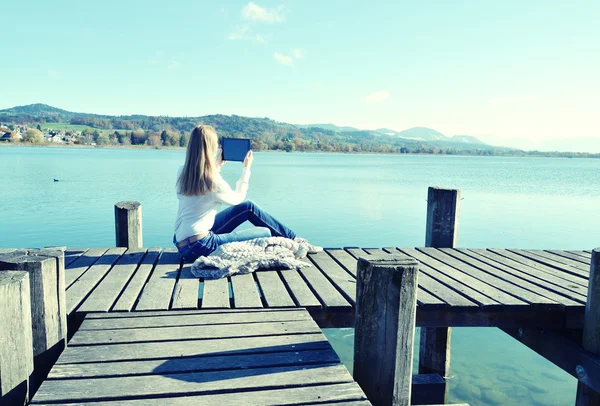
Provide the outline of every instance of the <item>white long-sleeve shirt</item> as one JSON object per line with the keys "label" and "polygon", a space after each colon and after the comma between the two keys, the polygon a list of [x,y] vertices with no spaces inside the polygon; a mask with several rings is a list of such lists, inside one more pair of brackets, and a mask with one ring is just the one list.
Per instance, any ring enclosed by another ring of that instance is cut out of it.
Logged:
{"label": "white long-sleeve shirt", "polygon": [[[215,181],[216,185],[214,192],[209,192],[202,195],[192,196],[183,195],[177,192],[177,197],[179,201],[179,206],[175,224],[175,236],[177,241],[181,241],[191,236],[201,234],[206,234],[213,227],[216,215],[223,204],[234,205],[241,203],[246,197],[251,172],[249,168],[244,167],[240,178],[236,183],[236,189],[232,190],[228,183],[221,176],[219,172],[216,177]],[[183,169],[183,165],[178,169],[177,176],[178,180]]]}

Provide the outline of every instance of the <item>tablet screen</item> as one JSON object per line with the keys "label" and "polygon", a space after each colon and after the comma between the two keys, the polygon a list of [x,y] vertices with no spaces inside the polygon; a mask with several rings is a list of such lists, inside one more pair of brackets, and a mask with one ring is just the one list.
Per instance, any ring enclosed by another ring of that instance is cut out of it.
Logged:
{"label": "tablet screen", "polygon": [[221,143],[222,143],[223,157],[224,161],[238,161],[242,162],[244,160],[247,153],[250,149],[250,139],[222,138]]}

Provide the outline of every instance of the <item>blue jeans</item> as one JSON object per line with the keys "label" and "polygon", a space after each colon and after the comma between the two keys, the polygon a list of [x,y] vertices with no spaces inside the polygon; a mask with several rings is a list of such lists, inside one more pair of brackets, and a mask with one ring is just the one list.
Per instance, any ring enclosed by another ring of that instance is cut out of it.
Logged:
{"label": "blue jeans", "polygon": [[[226,243],[238,241],[244,241],[256,238],[274,236],[282,236],[288,238],[293,239],[297,236],[292,230],[286,227],[269,214],[261,210],[257,205],[250,201],[245,201],[240,204],[224,209],[216,215],[214,224],[208,235],[200,240],[186,246],[178,248],[180,255],[188,262],[192,262],[200,256],[207,256],[219,246]],[[233,231],[246,220],[252,223],[255,227],[247,230]]]}

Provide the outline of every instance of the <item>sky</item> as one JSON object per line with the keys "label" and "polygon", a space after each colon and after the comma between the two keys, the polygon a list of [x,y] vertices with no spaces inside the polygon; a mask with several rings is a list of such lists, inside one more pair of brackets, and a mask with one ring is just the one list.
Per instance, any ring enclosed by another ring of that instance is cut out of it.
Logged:
{"label": "sky", "polygon": [[0,109],[33,103],[44,103],[71,111],[104,114],[137,114],[180,116],[197,116],[217,113],[269,118],[295,124],[328,123],[365,129],[390,128],[398,131],[417,126],[430,127],[448,135],[473,135],[487,143],[529,149],[575,143],[600,151],[600,0],[450,0],[380,1],[300,0],[210,1],[198,0],[145,1],[130,0],[80,1],[12,0],[0,5],[3,27],[0,50]]}

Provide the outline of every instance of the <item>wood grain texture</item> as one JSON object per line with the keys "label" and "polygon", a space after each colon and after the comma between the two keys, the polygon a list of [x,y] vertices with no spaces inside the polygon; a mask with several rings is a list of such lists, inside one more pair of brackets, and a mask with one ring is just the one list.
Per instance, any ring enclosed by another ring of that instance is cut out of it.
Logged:
{"label": "wood grain texture", "polygon": [[589,265],[590,259],[589,257],[585,257],[577,253],[561,250],[544,250],[547,252],[555,255],[556,256],[572,259],[573,260],[586,265]]}
{"label": "wood grain texture", "polygon": [[199,291],[199,287],[200,283],[198,278],[193,275],[191,271],[191,264],[183,264],[180,275],[175,287],[173,295],[173,302],[172,309],[198,309]]}
{"label": "wood grain texture", "polygon": [[65,281],[67,290],[73,282],[78,278],[85,272],[107,252],[107,248],[92,248],[83,253],[68,265],[66,266],[65,273]]}
{"label": "wood grain texture", "polygon": [[317,309],[321,309],[322,305],[315,295],[308,286],[300,274],[297,270],[281,270],[280,274],[283,280],[296,304],[300,307],[313,310]]}
{"label": "wood grain texture", "polygon": [[348,272],[356,279],[357,265],[357,261],[353,256],[343,249],[327,249],[326,252]]}
{"label": "wood grain texture", "polygon": [[319,269],[344,297],[351,305],[355,305],[356,291],[356,278],[350,274],[338,263],[329,255],[325,251],[308,255],[309,258],[314,265]]}
{"label": "wood grain texture", "polygon": [[148,250],[142,262],[134,273],[112,309],[114,311],[126,311],[128,312],[132,310],[159,257],[163,248],[157,247],[151,247]]}
{"label": "wood grain texture", "polygon": [[201,302],[202,309],[222,308],[223,309],[230,308],[229,286],[229,282],[227,278],[221,278],[223,279],[211,280],[204,280],[204,287],[202,295],[202,304]]}
{"label": "wood grain texture", "polygon": [[29,272],[2,270],[0,274],[0,327],[0,392],[0,403],[6,404],[23,405],[29,398],[29,386],[34,367],[33,360],[33,348],[32,327]]}
{"label": "wood grain texture", "polygon": [[173,248],[168,248],[163,251],[149,279],[142,290],[139,300],[135,306],[135,311],[162,310],[169,310],[173,292],[177,279],[179,275],[181,259],[177,250]]}
{"label": "wood grain texture", "polygon": [[458,224],[460,209],[461,191],[457,189],[442,189],[435,187],[428,187],[426,234],[425,247],[444,248],[455,247],[457,242],[458,228]]}
{"label": "wood grain texture", "polygon": [[285,286],[278,271],[257,271],[255,274],[261,290],[263,299],[267,307],[275,308],[276,307],[294,307],[296,306]]}
{"label": "wood grain texture", "polygon": [[115,221],[115,246],[136,249],[143,247],[142,228],[142,207],[141,203],[134,201],[122,201],[114,205]]}
{"label": "wood grain texture", "polygon": [[[242,275],[235,275],[231,277],[231,286],[233,294],[233,302],[235,308],[262,308],[263,306],[257,288],[256,283],[252,274],[246,274]],[[275,272],[274,270],[269,272]]]}
{"label": "wood grain texture", "polygon": [[375,254],[367,258],[358,258],[357,299],[355,322],[354,377],[367,396],[374,404],[387,405],[410,405],[414,340],[416,316],[416,301],[418,270],[418,261],[406,256],[385,254]]}
{"label": "wood grain texture", "polygon": [[307,259],[303,260],[311,266],[302,268],[298,271],[311,289],[319,299],[326,311],[347,311],[351,310],[352,306],[332,284],[327,277]]}

